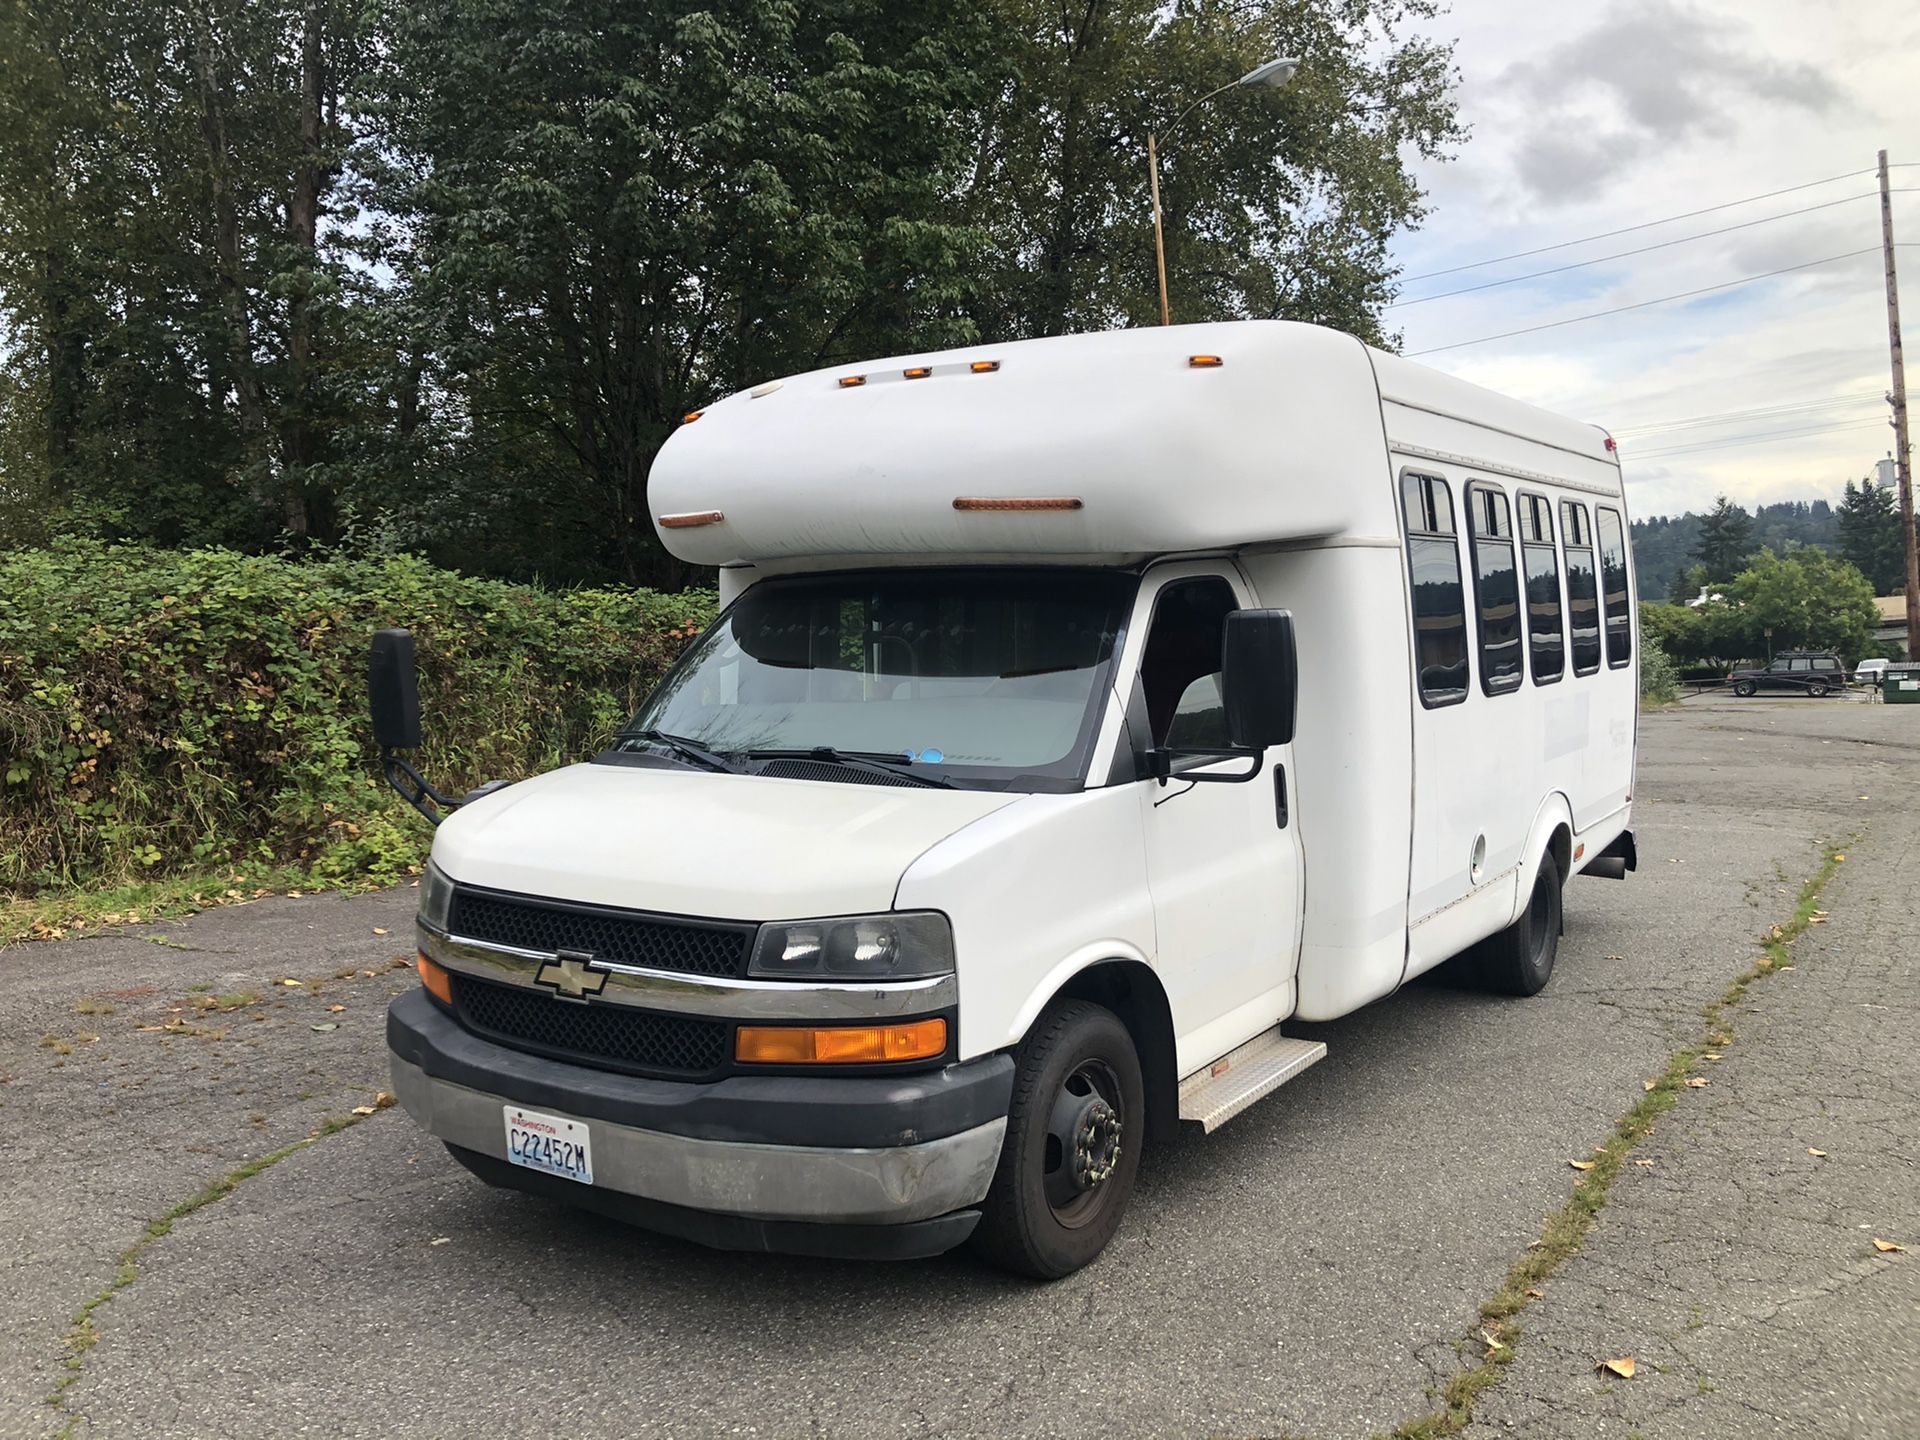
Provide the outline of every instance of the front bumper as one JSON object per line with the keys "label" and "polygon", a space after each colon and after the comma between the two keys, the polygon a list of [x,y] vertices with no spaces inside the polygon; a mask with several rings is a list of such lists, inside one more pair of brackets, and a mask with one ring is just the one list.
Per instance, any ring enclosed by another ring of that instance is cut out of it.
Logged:
{"label": "front bumper", "polygon": [[[640,1079],[525,1054],[466,1032],[421,990],[397,999],[388,1012],[388,1035],[395,1096],[419,1124],[451,1146],[462,1161],[490,1181],[560,1198],[723,1248],[797,1250],[805,1253],[915,1255],[950,1248],[970,1232],[999,1160],[1012,1084],[1012,1061],[1003,1054],[925,1074],[865,1077],[734,1077],[706,1084]],[[558,1114],[590,1124],[596,1184],[586,1187],[507,1163],[502,1108],[506,1103]],[[885,1232],[827,1234],[829,1228]]]}

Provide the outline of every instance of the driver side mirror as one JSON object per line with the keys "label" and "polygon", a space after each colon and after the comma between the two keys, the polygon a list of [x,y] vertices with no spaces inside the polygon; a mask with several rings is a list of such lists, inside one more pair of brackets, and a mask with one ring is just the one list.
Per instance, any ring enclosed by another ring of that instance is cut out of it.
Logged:
{"label": "driver side mirror", "polygon": [[407,629],[387,629],[374,633],[370,654],[368,676],[370,708],[375,739],[383,751],[418,749],[422,743],[417,670],[413,637]]}
{"label": "driver side mirror", "polygon": [[1223,700],[1230,740],[1236,748],[1256,751],[1290,742],[1294,736],[1297,706],[1298,664],[1293,619],[1288,611],[1277,609],[1243,609],[1230,612],[1224,621],[1222,683]]}

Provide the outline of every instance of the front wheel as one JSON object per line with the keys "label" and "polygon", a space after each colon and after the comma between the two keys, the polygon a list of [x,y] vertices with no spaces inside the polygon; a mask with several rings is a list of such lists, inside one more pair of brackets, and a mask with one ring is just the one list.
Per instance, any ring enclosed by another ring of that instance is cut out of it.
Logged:
{"label": "front wheel", "polygon": [[1513,925],[1484,941],[1478,955],[1480,974],[1489,988],[1517,996],[1532,996],[1544,988],[1551,976],[1556,959],[1562,916],[1562,879],[1552,853],[1543,856],[1527,908]]}
{"label": "front wheel", "polygon": [[1035,1024],[1020,1050],[1002,1155],[971,1243],[977,1252],[1003,1268],[1040,1279],[1058,1279],[1091,1262],[1117,1230],[1133,1191],[1145,1125],[1144,1082],[1133,1038],[1113,1012],[1086,1001],[1067,1001],[1048,1009]]}
{"label": "front wheel", "polygon": [[1808,686],[1808,693],[1815,698],[1823,698],[1828,694],[1829,688],[1828,683],[1823,680],[1815,680]]}
{"label": "front wheel", "polygon": [[1737,697],[1745,698],[1753,696],[1757,688],[1753,681],[1737,681],[1733,687],[1733,692]]}

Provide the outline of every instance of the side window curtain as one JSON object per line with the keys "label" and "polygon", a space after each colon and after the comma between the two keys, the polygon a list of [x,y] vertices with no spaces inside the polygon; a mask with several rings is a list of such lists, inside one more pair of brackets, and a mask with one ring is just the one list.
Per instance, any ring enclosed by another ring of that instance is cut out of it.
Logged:
{"label": "side window curtain", "polygon": [[1586,508],[1581,502],[1562,502],[1561,512],[1573,669],[1576,676],[1594,673],[1599,668],[1601,656],[1601,633],[1598,586],[1592,536]]}
{"label": "side window curtain", "polygon": [[1470,483],[1465,490],[1474,571],[1481,686],[1488,695],[1511,693],[1522,685],[1523,665],[1519,586],[1513,540],[1513,529],[1507,496],[1501,489],[1481,482]]}
{"label": "side window curtain", "polygon": [[1559,568],[1552,519],[1552,504],[1545,496],[1523,492],[1518,497],[1522,549],[1525,574],[1530,662],[1535,685],[1554,683],[1563,677],[1565,665],[1565,644]]}
{"label": "side window curtain", "polygon": [[1416,675],[1421,702],[1429,708],[1459,703],[1467,697],[1469,681],[1464,591],[1451,494],[1444,479],[1409,472],[1403,478],[1403,500],[1407,530]]}
{"label": "side window curtain", "polygon": [[1612,508],[1596,507],[1596,516],[1601,568],[1601,587],[1604,605],[1607,661],[1611,668],[1624,667],[1630,662],[1632,650],[1633,617],[1630,603],[1626,541],[1620,514]]}

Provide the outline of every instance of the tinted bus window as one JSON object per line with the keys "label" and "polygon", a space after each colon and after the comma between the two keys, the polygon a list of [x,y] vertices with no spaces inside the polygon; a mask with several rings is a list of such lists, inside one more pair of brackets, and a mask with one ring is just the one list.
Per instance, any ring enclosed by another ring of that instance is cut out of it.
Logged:
{"label": "tinted bus window", "polygon": [[1444,479],[1408,473],[1402,482],[1406,513],[1416,673],[1421,702],[1430,708],[1464,701],[1469,687],[1464,593],[1450,492]]}
{"label": "tinted bus window", "polygon": [[1523,672],[1519,586],[1511,520],[1506,494],[1494,487],[1475,481],[1466,488],[1470,541],[1473,556],[1482,689],[1489,695],[1513,692],[1522,684]]}
{"label": "tinted bus window", "polygon": [[1565,647],[1558,558],[1554,542],[1551,502],[1543,496],[1522,492],[1518,499],[1526,594],[1527,626],[1531,672],[1535,685],[1557,682],[1564,675]]}
{"label": "tinted bus window", "polygon": [[1601,635],[1598,586],[1589,526],[1584,506],[1574,502],[1562,502],[1561,514],[1566,570],[1567,601],[1574,675],[1591,674],[1600,667]]}
{"label": "tinted bus window", "polygon": [[1601,507],[1596,509],[1596,527],[1599,545],[1608,666],[1618,668],[1628,664],[1631,657],[1633,619],[1630,605],[1627,550],[1620,514],[1612,509]]}

